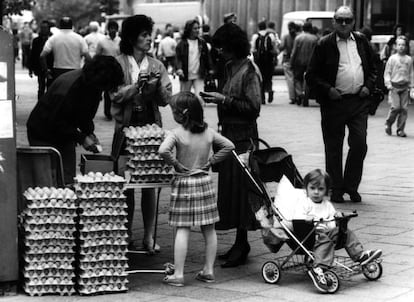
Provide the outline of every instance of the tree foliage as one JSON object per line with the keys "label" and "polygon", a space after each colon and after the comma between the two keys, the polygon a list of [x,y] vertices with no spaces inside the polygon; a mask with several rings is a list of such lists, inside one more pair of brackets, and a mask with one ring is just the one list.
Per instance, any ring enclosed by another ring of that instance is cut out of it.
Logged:
{"label": "tree foliage", "polygon": [[35,3],[35,1],[29,0],[6,0],[2,1],[2,3],[3,7],[2,8],[2,14],[5,15],[11,15],[16,14],[21,15],[21,11],[24,10],[30,10]]}
{"label": "tree foliage", "polygon": [[72,18],[75,27],[83,26],[87,25],[91,21],[95,21],[100,20],[101,16],[100,7],[99,1],[93,0],[37,0],[35,5],[32,10],[35,18],[38,22],[42,20],[49,20],[53,19],[59,21],[62,17],[67,16]]}

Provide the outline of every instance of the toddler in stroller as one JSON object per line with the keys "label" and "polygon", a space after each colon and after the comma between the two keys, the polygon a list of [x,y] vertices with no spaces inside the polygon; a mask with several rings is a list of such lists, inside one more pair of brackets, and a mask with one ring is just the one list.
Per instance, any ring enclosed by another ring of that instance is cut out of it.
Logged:
{"label": "toddler in stroller", "polygon": [[[250,204],[262,229],[263,241],[272,253],[278,253],[285,243],[293,250],[286,256],[279,256],[272,260],[264,263],[262,269],[262,276],[267,283],[276,284],[281,278],[282,272],[293,272],[308,273],[318,291],[324,293],[335,293],[340,287],[340,279],[349,279],[353,276],[362,274],[369,280],[377,280],[382,276],[381,250],[365,251],[353,232],[347,229],[349,218],[357,216],[356,212],[348,213],[337,212],[327,197],[330,187],[330,179],[328,175],[320,170],[315,170],[309,173],[302,179],[289,154],[283,149],[279,147],[270,147],[265,141],[258,140],[268,148],[253,150],[248,157],[248,165],[234,151],[233,154],[249,179],[251,184],[250,190],[261,197],[261,204]],[[350,257],[334,255],[335,249],[345,248]],[[275,198],[271,198],[271,185],[277,183]]]}
{"label": "toddler in stroller", "polygon": [[[316,236],[313,251],[314,258],[313,267],[307,272],[317,288],[322,290],[328,290],[328,285],[324,273],[324,269],[332,267],[334,259],[334,251],[338,243],[338,239],[341,235],[340,228],[336,223],[335,219],[343,217],[343,213],[336,210],[330,201],[324,198],[328,195],[330,183],[330,176],[325,172],[317,169],[308,173],[304,178],[304,186],[306,191],[307,197],[306,201],[300,204],[300,206],[297,210],[297,217],[302,216],[305,220],[316,221]],[[342,247],[344,247],[351,259],[355,262],[363,266],[380,257],[383,251],[379,250],[364,250],[362,245],[355,235],[351,230],[347,229],[342,238]]]}

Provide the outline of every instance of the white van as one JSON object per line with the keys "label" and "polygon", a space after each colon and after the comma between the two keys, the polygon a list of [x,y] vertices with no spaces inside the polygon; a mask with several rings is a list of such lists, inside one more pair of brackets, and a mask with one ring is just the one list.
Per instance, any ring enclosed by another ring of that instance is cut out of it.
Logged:
{"label": "white van", "polygon": [[288,32],[288,23],[291,22],[302,25],[308,21],[312,23],[312,25],[318,27],[318,28],[322,34],[326,30],[333,30],[332,21],[334,15],[334,11],[295,11],[293,12],[284,13],[282,21],[281,32],[280,38],[289,33]]}

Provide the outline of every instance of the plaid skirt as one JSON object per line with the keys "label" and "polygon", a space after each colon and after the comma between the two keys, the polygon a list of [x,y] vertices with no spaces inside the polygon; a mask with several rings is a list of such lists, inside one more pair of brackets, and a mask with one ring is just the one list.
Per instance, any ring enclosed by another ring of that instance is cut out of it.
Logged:
{"label": "plaid skirt", "polygon": [[219,221],[219,217],[213,184],[210,175],[196,175],[192,176],[179,176],[174,178],[172,183],[169,218],[169,224],[172,226],[181,227],[185,227],[209,225]]}

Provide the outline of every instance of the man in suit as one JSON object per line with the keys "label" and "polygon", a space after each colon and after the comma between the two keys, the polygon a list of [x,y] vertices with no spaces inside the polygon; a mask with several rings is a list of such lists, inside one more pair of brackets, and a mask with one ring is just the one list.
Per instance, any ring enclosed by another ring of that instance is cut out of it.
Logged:
{"label": "man in suit", "polygon": [[[357,192],[362,176],[363,164],[367,151],[367,145],[366,141],[367,131],[368,108],[370,103],[369,96],[374,87],[377,73],[374,62],[374,55],[368,41],[362,34],[352,31],[355,23],[354,14],[349,6],[341,6],[335,11],[333,23],[334,31],[320,40],[316,46],[309,64],[306,76],[306,80],[310,87],[316,93],[316,98],[321,106],[321,124],[325,149],[326,170],[332,176],[332,190],[331,201],[336,202],[344,202],[343,194],[348,193],[352,202],[361,202],[361,195]],[[342,163],[344,135],[347,126],[349,133],[348,139],[349,148],[344,171]]]}

